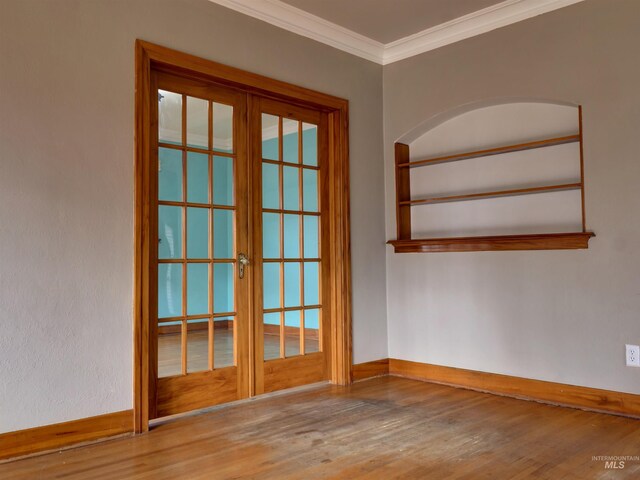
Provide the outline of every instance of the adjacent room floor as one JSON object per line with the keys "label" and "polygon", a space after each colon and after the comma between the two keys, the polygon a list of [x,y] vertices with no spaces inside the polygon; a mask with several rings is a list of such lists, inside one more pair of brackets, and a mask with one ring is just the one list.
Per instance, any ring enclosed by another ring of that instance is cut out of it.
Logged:
{"label": "adjacent room floor", "polygon": [[593,456],[640,456],[640,420],[546,405],[394,377],[381,377],[356,383],[349,387],[322,386],[244,402],[163,423],[147,434],[125,438],[0,465],[0,478],[5,479],[184,479],[310,479],[345,478],[351,480],[364,478],[383,479],[403,478],[420,479],[510,479],[533,478],[537,479],[640,478],[640,461],[626,461],[623,469],[606,468],[604,460],[594,460]]}
{"label": "adjacent room floor", "polygon": [[[181,374],[182,363],[181,358],[181,337],[178,333],[160,335],[158,339],[158,370],[159,377],[164,377]],[[189,332],[187,339],[187,366],[189,373],[208,370],[208,357],[209,339],[207,330],[202,331]],[[232,329],[215,329],[213,355],[216,368],[223,368],[234,364],[234,334]],[[263,343],[265,360],[280,358],[280,334],[265,334]],[[292,357],[300,354],[300,334],[285,334],[284,349],[286,357]],[[306,334],[304,340],[306,353],[320,351],[317,332],[314,337]],[[306,329],[308,334],[310,329]]]}

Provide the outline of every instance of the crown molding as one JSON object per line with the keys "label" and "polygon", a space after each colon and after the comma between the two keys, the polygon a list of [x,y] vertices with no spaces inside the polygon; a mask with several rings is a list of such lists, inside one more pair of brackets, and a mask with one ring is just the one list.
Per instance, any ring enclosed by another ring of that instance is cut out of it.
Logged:
{"label": "crown molding", "polygon": [[378,63],[382,62],[384,45],[369,38],[278,0],[209,0],[212,2],[266,22],[292,32],[312,39],[368,60]]}
{"label": "crown molding", "polygon": [[278,0],[209,0],[212,2],[261,20],[289,31],[312,39],[349,53],[382,65],[386,65],[524,20],[539,15],[584,1],[585,0],[508,0],[386,44],[374,40]]}
{"label": "crown molding", "polygon": [[386,65],[478,35],[540,15],[551,11],[578,3],[584,0],[507,0],[502,2],[411,35],[389,43],[385,45],[381,64]]}

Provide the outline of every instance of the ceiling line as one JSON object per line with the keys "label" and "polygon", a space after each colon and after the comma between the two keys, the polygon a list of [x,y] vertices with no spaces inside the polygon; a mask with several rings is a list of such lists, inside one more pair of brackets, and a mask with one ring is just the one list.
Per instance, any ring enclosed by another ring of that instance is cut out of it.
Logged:
{"label": "ceiling line", "polygon": [[585,0],[507,0],[388,43],[384,44],[346,28],[278,0],[209,0],[215,3],[349,53],[382,65],[386,65],[505,26],[542,14],[580,2]]}

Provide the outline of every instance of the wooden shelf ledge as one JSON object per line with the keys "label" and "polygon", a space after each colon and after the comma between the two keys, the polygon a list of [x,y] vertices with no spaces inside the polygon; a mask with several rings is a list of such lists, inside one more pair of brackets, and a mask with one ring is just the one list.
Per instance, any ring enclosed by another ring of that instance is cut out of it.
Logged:
{"label": "wooden shelf ledge", "polygon": [[545,193],[561,191],[576,190],[583,188],[582,182],[575,183],[554,185],[495,191],[459,195],[425,198],[398,202],[400,206],[404,206],[408,205],[412,206],[464,201],[496,198]]}
{"label": "wooden shelf ledge", "polygon": [[484,236],[470,237],[436,238],[399,240],[392,240],[386,243],[394,246],[395,253],[461,252],[486,251],[533,250],[587,249],[590,238],[596,236],[593,232],[574,232],[570,233],[529,234],[521,235]]}
{"label": "wooden shelf ledge", "polygon": [[412,161],[405,161],[398,164],[398,168],[412,168],[450,162],[470,159],[502,154],[541,148],[577,142],[581,141],[581,134],[551,138],[542,140],[487,149],[444,156]]}

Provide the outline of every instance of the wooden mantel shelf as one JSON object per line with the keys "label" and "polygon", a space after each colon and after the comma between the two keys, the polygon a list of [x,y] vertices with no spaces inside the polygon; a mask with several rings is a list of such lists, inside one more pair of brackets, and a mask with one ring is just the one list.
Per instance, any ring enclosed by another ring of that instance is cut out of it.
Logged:
{"label": "wooden mantel shelf", "polygon": [[559,233],[515,235],[440,238],[393,240],[386,243],[393,245],[396,253],[458,252],[487,251],[528,250],[552,250],[575,249],[586,249],[590,238],[596,235],[592,232],[576,232],[574,233]]}

